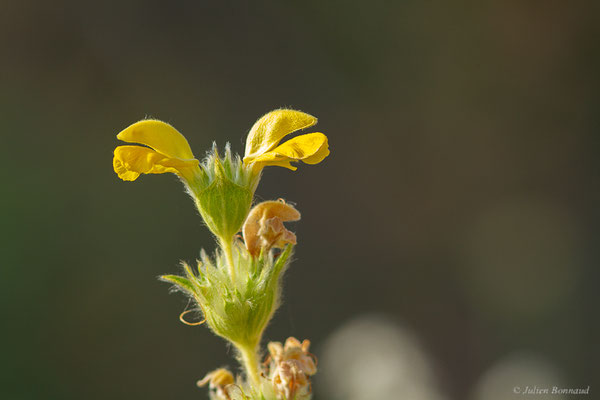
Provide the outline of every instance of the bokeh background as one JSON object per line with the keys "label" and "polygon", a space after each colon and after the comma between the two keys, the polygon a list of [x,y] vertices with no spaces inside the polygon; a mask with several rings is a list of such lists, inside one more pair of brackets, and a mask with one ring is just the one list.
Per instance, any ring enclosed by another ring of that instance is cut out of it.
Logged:
{"label": "bokeh background", "polygon": [[186,1],[54,2],[1,0],[0,5],[0,86],[2,251],[0,296],[2,352],[0,395],[3,399],[179,399],[208,398],[194,383],[208,371],[223,364],[236,368],[232,350],[205,328],[183,326],[177,319],[188,302],[155,277],[178,271],[178,260],[194,261],[201,247],[212,249],[214,243],[174,175],[145,176],[134,183],[121,182],[112,171],[111,161],[118,131],[147,115],[168,121],[184,133],[200,158],[214,141],[242,153],[246,132],[260,115],[278,107],[292,107],[319,116],[318,130],[330,136],[331,156],[319,166],[301,166],[297,172],[269,167],[257,192],[259,199],[283,198],[296,203],[304,218],[293,227],[300,239],[295,262],[285,279],[284,303],[266,334],[267,339],[310,338],[321,363],[313,388],[317,399],[510,399],[515,386],[588,387],[593,399],[598,376],[600,222],[599,213],[599,8],[597,2],[508,0],[475,2],[369,1]]}

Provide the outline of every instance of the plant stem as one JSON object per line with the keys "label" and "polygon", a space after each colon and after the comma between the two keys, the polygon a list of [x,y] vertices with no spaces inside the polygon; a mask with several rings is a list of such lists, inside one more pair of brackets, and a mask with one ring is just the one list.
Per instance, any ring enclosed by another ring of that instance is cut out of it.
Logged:
{"label": "plant stem", "polygon": [[235,273],[233,257],[232,250],[232,239],[228,240],[223,240],[221,237],[220,241],[221,247],[225,255],[228,265],[229,269],[229,273],[232,281],[233,283],[235,280]]}
{"label": "plant stem", "polygon": [[241,355],[242,362],[247,374],[249,381],[256,390],[260,392],[260,386],[258,358],[255,347],[249,346],[236,345]]}

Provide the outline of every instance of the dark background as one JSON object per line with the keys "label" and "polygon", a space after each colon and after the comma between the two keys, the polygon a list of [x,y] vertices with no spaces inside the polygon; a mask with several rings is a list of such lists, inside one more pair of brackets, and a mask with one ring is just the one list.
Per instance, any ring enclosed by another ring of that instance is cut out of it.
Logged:
{"label": "dark background", "polygon": [[[0,90],[2,249],[0,304],[2,312],[2,357],[0,397],[7,399],[126,399],[207,398],[193,383],[218,365],[236,366],[231,349],[204,327],[189,328],[176,320],[187,301],[155,278],[160,274],[177,272],[179,259],[194,261],[201,247],[213,250],[214,243],[174,175],[144,176],[134,183],[120,182],[110,165],[118,131],[147,115],[170,122],[187,137],[197,158],[215,141],[222,147],[227,140],[241,154],[248,129],[266,111],[285,106],[306,111],[321,119],[316,129],[329,135],[331,154],[324,163],[292,171],[268,167],[257,193],[259,199],[283,198],[296,203],[304,218],[292,227],[300,238],[295,262],[285,279],[284,303],[266,334],[267,339],[310,338],[317,356],[327,353],[326,339],[354,317],[374,314],[413,333],[429,357],[440,394],[447,399],[472,398],[483,376],[506,356],[526,351],[560,372],[566,387],[593,386],[598,370],[599,235],[598,140],[599,7],[597,2],[532,1],[426,2],[413,0],[396,2],[302,1],[245,2],[221,1],[40,2],[0,1]],[[327,380],[318,377],[328,366],[323,364],[315,384],[316,399],[335,397]],[[509,398],[513,386],[536,383],[522,380],[499,388]]]}

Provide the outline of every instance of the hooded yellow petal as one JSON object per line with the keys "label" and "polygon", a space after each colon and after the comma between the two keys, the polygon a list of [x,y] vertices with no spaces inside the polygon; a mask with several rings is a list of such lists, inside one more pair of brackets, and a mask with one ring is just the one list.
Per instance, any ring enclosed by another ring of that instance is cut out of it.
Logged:
{"label": "hooded yellow petal", "polygon": [[308,164],[316,164],[320,162],[329,155],[328,140],[324,134],[320,133],[309,133],[311,134],[300,135],[285,142],[271,151],[267,152],[260,156],[255,158],[250,162],[261,167],[271,165],[284,167],[293,170],[298,169],[290,164],[291,162],[300,160]]}
{"label": "hooded yellow petal", "polygon": [[193,159],[194,157],[186,138],[173,127],[167,123],[157,120],[143,120],[129,126],[117,135],[117,139],[130,143],[137,143],[145,145],[168,157],[174,157],[182,159]]}
{"label": "hooded yellow petal", "polygon": [[317,118],[305,113],[298,111],[286,109],[271,111],[258,120],[251,129],[247,137],[244,161],[247,163],[276,147],[284,136],[299,130],[315,125],[317,122]]}
{"label": "hooded yellow petal", "polygon": [[122,180],[129,181],[133,181],[137,179],[140,174],[160,174],[170,172],[178,175],[189,181],[193,178],[194,170],[198,168],[199,160],[185,160],[168,157],[149,148],[138,146],[119,146],[114,150],[113,166],[114,170]]}

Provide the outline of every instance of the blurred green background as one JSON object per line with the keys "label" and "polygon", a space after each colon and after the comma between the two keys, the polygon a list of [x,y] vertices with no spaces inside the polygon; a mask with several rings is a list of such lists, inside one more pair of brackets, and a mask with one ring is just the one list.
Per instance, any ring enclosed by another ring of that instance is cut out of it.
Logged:
{"label": "blurred green background", "polygon": [[[295,262],[285,279],[284,302],[266,334],[268,339],[311,338],[315,354],[323,360],[313,388],[317,399],[375,399],[368,388],[383,387],[377,376],[402,377],[402,349],[385,369],[374,356],[366,363],[353,339],[336,351],[331,344],[346,331],[358,335],[358,343],[384,343],[388,331],[414,338],[407,346],[421,349],[431,380],[410,379],[410,383],[446,399],[509,399],[515,385],[532,385],[539,381],[522,374],[490,390],[486,384],[506,359],[528,353],[537,363],[509,362],[538,374],[551,369],[566,387],[593,386],[598,375],[600,224],[598,174],[600,31],[598,3],[550,1],[421,2],[276,1],[268,2],[200,1],[53,2],[0,1],[0,83],[2,248],[0,306],[2,310],[0,392],[2,399],[179,399],[208,398],[194,383],[208,371],[223,364],[236,368],[232,350],[203,327],[186,327],[176,319],[188,302],[155,277],[178,271],[178,260],[194,261],[201,247],[213,250],[213,242],[178,180],[172,175],[144,176],[134,183],[120,182],[110,166],[117,132],[147,115],[170,122],[185,135],[199,158],[214,141],[242,153],[246,133],[258,116],[278,107],[298,108],[320,118],[317,130],[329,135],[332,156],[318,166],[301,165],[297,172],[269,167],[257,192],[259,199],[283,198],[296,203],[304,218],[292,227],[299,239]],[[340,351],[359,367],[350,373],[336,364]],[[364,396],[342,395],[344,382],[366,388]],[[393,327],[376,337],[371,325]]]}

